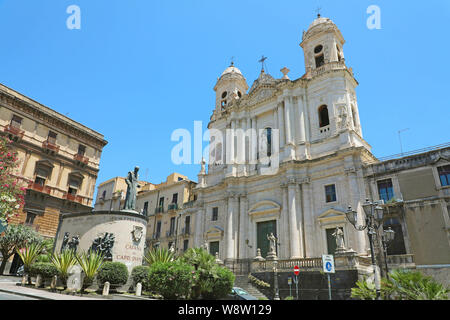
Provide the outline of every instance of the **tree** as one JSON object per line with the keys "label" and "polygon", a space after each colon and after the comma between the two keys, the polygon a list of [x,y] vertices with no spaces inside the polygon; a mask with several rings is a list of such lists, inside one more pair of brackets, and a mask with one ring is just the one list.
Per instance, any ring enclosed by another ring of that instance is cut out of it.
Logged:
{"label": "tree", "polygon": [[19,186],[17,179],[12,172],[18,165],[17,152],[13,151],[10,140],[0,136],[0,225],[1,223],[4,227],[13,216],[17,216],[24,205],[24,196],[26,189]]}
{"label": "tree", "polygon": [[63,250],[60,254],[56,253],[51,256],[51,261],[52,263],[56,268],[58,272],[58,276],[59,276],[63,284],[64,288],[67,288],[67,280],[69,275],[69,271],[71,267],[75,265],[77,263],[77,259],[75,253],[71,250]]}
{"label": "tree", "polygon": [[16,251],[16,249],[20,249],[24,247],[29,243],[41,243],[43,240],[41,236],[35,231],[28,227],[20,225],[8,225],[5,231],[3,236],[0,237],[0,251],[2,255],[3,259],[0,268],[0,274],[3,275],[7,262],[10,258]]}
{"label": "tree", "polygon": [[98,272],[98,271],[104,262],[104,258],[101,254],[94,252],[89,253],[84,252],[80,256],[76,256],[77,261],[84,273],[85,277],[84,277],[81,291],[84,292],[86,288],[92,285],[94,279]]}
{"label": "tree", "polygon": [[32,265],[35,263],[38,257],[41,253],[43,249],[43,244],[42,242],[36,243],[37,242],[26,243],[25,247],[21,248],[16,247],[16,252],[18,253],[24,264],[24,276],[27,275],[28,280],[28,284],[31,284],[30,270]]}
{"label": "tree", "polygon": [[163,248],[159,248],[157,249],[150,250],[145,254],[144,258],[148,265],[151,265],[156,262],[170,262],[174,260],[175,256],[172,252],[167,249]]}

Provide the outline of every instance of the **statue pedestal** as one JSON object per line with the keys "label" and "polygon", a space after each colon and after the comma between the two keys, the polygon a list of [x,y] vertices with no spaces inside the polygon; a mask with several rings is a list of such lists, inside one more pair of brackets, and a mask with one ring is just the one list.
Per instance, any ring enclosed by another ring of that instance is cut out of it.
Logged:
{"label": "statue pedestal", "polygon": [[126,265],[130,273],[135,266],[141,266],[143,257],[147,226],[147,217],[135,211],[125,210],[120,211],[98,211],[79,213],[63,214],[59,229],[55,239],[55,252],[60,252],[63,242],[64,236],[67,234],[70,239],[74,236],[79,236],[79,242],[76,248],[77,253],[87,252],[92,248],[94,244],[98,247],[99,243],[105,239],[106,234],[110,235],[108,244],[111,256],[112,262],[121,262]]}

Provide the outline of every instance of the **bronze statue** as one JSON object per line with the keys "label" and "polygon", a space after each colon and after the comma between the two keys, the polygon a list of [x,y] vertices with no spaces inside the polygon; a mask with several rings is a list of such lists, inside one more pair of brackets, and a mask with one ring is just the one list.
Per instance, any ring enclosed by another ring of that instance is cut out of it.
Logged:
{"label": "bronze statue", "polygon": [[138,175],[139,167],[136,166],[133,173],[130,171],[126,180],[125,181],[127,185],[126,200],[125,198],[124,210],[128,210],[135,211],[136,207],[136,200],[137,190],[140,186],[138,184]]}

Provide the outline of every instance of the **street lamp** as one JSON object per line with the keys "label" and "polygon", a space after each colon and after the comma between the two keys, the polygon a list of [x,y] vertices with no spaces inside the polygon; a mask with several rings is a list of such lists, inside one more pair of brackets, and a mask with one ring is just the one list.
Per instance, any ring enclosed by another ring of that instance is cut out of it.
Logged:
{"label": "street lamp", "polygon": [[365,225],[358,225],[357,220],[357,211],[352,210],[350,205],[346,214],[347,220],[353,225],[355,229],[359,231],[363,231],[367,229],[370,245],[372,265],[374,272],[375,283],[376,291],[376,299],[379,300],[381,295],[380,296],[381,286],[380,281],[375,260],[374,247],[373,243],[374,239],[373,236],[376,235],[378,229],[382,222],[384,210],[381,206],[385,202],[382,200],[376,202],[372,202],[367,199],[363,206],[363,210],[365,214]]}
{"label": "street lamp", "polygon": [[393,241],[395,237],[395,231],[390,227],[389,226],[388,230],[384,230],[383,233],[382,238],[383,250],[384,254],[386,271],[386,276],[388,280],[389,278],[389,274],[387,258],[387,251],[388,247]]}

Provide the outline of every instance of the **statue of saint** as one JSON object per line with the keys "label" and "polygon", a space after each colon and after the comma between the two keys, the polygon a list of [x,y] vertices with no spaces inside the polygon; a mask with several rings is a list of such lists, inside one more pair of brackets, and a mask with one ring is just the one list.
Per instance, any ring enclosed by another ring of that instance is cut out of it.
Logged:
{"label": "statue of saint", "polygon": [[126,180],[125,181],[127,185],[126,199],[125,200],[124,210],[128,210],[135,211],[136,207],[136,200],[137,190],[140,186],[138,184],[138,175],[139,167],[136,166],[133,173],[130,171]]}
{"label": "statue of saint", "polygon": [[336,241],[337,249],[340,250],[345,250],[344,239],[344,234],[341,228],[337,227],[335,231],[332,235],[335,237],[336,237]]}
{"label": "statue of saint", "polygon": [[267,239],[268,239],[270,243],[270,247],[269,252],[271,253],[275,253],[276,251],[276,243],[277,239],[272,232],[270,235],[267,235]]}

